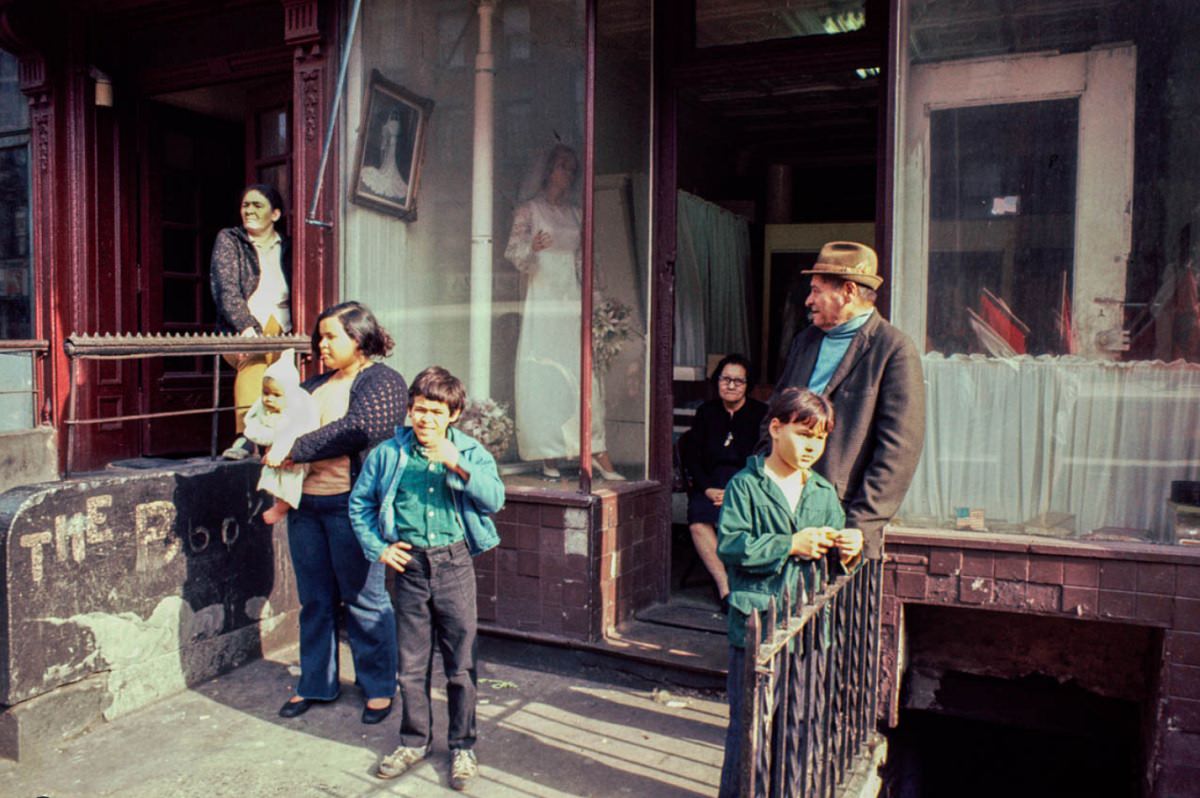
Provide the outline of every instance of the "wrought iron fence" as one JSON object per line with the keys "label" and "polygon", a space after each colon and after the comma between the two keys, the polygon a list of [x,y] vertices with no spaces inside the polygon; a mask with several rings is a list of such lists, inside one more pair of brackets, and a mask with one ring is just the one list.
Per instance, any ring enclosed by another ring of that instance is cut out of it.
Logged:
{"label": "wrought iron fence", "polygon": [[[273,336],[244,336],[229,334],[73,334],[64,341],[64,349],[69,359],[70,379],[66,424],[67,434],[67,460],[65,472],[68,476],[73,471],[75,426],[105,424],[201,414],[211,414],[210,456],[216,457],[219,413],[239,409],[232,405],[221,406],[219,402],[220,376],[220,358],[224,355],[277,353],[290,348],[306,353],[311,347],[311,338],[303,335]],[[81,360],[123,360],[159,357],[204,356],[213,356],[211,405],[207,407],[170,411],[150,412],[86,419],[78,419],[78,365]]]}
{"label": "wrought iron fence", "polygon": [[740,764],[740,793],[743,798],[833,798],[866,750],[875,728],[879,662],[879,630],[882,581],[882,531],[864,540],[863,563],[853,573],[825,580],[826,589],[806,603],[776,607],[773,601],[764,619],[755,610],[748,619],[741,698],[742,760]]}

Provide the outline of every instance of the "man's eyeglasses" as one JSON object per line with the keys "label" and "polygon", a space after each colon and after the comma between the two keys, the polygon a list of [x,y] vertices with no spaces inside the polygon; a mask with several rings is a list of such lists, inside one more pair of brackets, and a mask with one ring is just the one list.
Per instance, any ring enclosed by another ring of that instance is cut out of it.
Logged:
{"label": "man's eyeglasses", "polygon": [[720,376],[719,383],[733,387],[741,387],[747,385],[747,380],[740,378]]}

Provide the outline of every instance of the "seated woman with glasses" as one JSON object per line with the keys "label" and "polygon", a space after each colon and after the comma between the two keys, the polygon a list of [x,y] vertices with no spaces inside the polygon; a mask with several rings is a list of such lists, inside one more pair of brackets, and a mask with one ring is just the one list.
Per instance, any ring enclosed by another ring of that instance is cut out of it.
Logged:
{"label": "seated woman with glasses", "polygon": [[713,579],[715,591],[723,612],[727,610],[728,582],[724,566],[717,554],[716,526],[727,483],[744,465],[757,443],[767,405],[747,396],[753,372],[749,360],[740,354],[729,354],[719,362],[710,377],[719,397],[707,401],[698,408],[691,429],[679,440],[680,457],[688,482],[688,525],[697,552]]}

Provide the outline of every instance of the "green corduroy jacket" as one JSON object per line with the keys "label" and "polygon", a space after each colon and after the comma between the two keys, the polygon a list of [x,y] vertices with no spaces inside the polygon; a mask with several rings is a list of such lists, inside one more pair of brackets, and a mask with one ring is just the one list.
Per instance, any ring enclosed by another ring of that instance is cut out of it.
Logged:
{"label": "green corduroy jacket", "polygon": [[[773,596],[779,608],[786,588],[794,605],[798,599],[797,586],[803,580],[804,596],[810,599],[823,588],[818,562],[791,556],[792,534],[805,528],[826,526],[841,530],[845,525],[845,513],[830,482],[813,470],[793,514],[782,492],[765,472],[765,456],[759,455],[749,459],[745,468],[733,477],[726,488],[718,526],[718,555],[727,567],[730,588],[728,632],[731,645],[744,648],[746,620],[753,609],[765,613]],[[839,561],[830,563],[839,572],[844,571]]]}

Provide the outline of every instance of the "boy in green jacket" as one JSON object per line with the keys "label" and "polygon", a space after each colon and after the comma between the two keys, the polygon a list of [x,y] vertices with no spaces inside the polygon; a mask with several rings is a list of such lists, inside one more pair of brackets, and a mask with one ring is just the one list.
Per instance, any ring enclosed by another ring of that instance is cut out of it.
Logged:
{"label": "boy in green jacket", "polygon": [[785,589],[794,605],[809,601],[822,587],[816,561],[836,546],[843,569],[856,565],[864,542],[860,529],[843,529],[846,516],[833,486],[811,468],[824,452],[825,441],[834,424],[834,410],[827,397],[793,386],[774,395],[767,412],[770,453],[752,457],[727,486],[718,527],[718,555],[727,567],[730,588],[728,629],[730,654],[727,689],[730,711],[719,797],[728,798],[738,795],[742,731],[740,722],[746,622],[751,610],[766,611],[773,597],[781,608]]}

